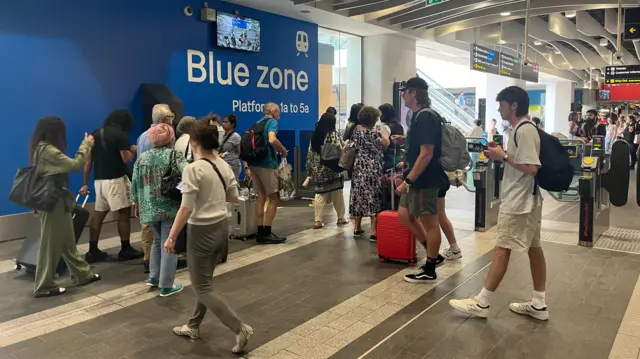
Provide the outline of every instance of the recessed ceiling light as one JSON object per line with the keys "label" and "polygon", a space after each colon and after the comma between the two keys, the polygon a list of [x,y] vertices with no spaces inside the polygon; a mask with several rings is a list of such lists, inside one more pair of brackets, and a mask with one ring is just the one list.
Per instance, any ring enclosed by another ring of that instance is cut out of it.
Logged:
{"label": "recessed ceiling light", "polygon": [[561,52],[557,50],[554,52],[554,53],[558,55],[562,53]]}
{"label": "recessed ceiling light", "polygon": [[606,47],[608,44],[608,40],[605,38],[603,38],[599,40],[599,45],[602,47]]}
{"label": "recessed ceiling light", "polygon": [[565,17],[569,18],[573,18],[576,17],[576,11],[566,11],[565,13]]}
{"label": "recessed ceiling light", "polygon": [[511,12],[501,12],[500,15],[503,16],[510,16],[511,14]]}
{"label": "recessed ceiling light", "polygon": [[306,9],[304,10],[299,11],[304,14],[308,14],[312,12],[310,10],[306,10]]}
{"label": "recessed ceiling light", "polygon": [[534,45],[537,46],[541,46],[543,44],[542,41],[536,40],[535,42],[534,40]]}

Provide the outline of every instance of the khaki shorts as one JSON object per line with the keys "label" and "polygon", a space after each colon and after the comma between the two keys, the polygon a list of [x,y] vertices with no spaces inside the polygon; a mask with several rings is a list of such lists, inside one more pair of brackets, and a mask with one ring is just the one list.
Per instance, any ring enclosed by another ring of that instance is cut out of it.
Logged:
{"label": "khaki shorts", "polygon": [[268,195],[279,192],[279,181],[277,175],[277,169],[271,168],[254,167],[250,167],[252,178],[252,184],[256,191]]}
{"label": "khaki shorts", "polygon": [[506,214],[500,213],[498,219],[497,228],[498,238],[496,244],[497,247],[513,250],[526,250],[532,247],[541,247],[541,230],[542,206],[537,206],[530,213],[520,214]]}
{"label": "khaki shorts", "polygon": [[413,216],[418,217],[425,215],[438,215],[438,196],[439,188],[419,189],[411,188],[408,193],[402,194],[400,200],[400,206],[408,209],[409,213]]}
{"label": "khaki shorts", "polygon": [[102,180],[95,180],[94,182],[96,199],[95,206],[95,210],[99,212],[116,211],[130,207],[131,207],[130,196],[131,182],[127,176],[116,179]]}

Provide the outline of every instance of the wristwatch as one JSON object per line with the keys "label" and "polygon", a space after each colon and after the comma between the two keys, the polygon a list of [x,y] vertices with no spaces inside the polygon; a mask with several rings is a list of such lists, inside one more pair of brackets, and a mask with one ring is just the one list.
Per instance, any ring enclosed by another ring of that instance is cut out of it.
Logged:
{"label": "wristwatch", "polygon": [[406,177],[404,180],[404,182],[408,185],[412,185],[413,183],[413,181]]}
{"label": "wristwatch", "polygon": [[167,237],[167,240],[172,243],[175,243],[176,241],[176,240],[170,237]]}
{"label": "wristwatch", "polygon": [[509,155],[507,154],[505,154],[503,158],[503,162],[507,163],[508,161]]}

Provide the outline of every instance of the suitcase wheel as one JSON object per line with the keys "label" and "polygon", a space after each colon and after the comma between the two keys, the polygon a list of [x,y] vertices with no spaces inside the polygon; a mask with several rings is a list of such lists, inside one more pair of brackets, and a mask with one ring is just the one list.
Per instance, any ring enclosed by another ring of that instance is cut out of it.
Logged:
{"label": "suitcase wheel", "polygon": [[379,262],[381,263],[385,263],[387,262],[386,258],[385,258],[381,256],[379,256]]}
{"label": "suitcase wheel", "polygon": [[14,267],[14,270],[19,271],[22,269],[22,265],[18,263],[16,263]]}
{"label": "suitcase wheel", "polygon": [[417,257],[415,257],[410,260],[409,259],[408,265],[413,267],[417,265],[418,261]]}

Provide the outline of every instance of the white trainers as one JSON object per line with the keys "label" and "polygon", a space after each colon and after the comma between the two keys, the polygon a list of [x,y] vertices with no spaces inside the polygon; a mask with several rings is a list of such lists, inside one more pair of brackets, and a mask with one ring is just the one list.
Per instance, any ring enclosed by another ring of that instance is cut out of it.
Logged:
{"label": "white trainers", "polygon": [[531,305],[531,302],[524,303],[511,303],[509,306],[510,310],[516,313],[523,315],[527,315],[539,320],[544,321],[549,320],[549,313],[546,307],[539,309],[536,308]]}
{"label": "white trainers", "polygon": [[249,340],[254,333],[253,329],[249,326],[245,324],[242,324],[241,330],[236,336],[236,345],[232,349],[232,353],[237,354],[241,354],[244,350]]}
{"label": "white trainers", "polygon": [[441,252],[441,254],[445,259],[449,260],[453,260],[462,258],[462,254],[461,250],[456,251],[458,252],[453,251],[450,247]]}
{"label": "white trainers", "polygon": [[477,301],[473,298],[467,298],[469,299],[451,300],[450,299],[449,303],[453,308],[463,313],[483,318],[485,318],[488,316],[490,307],[481,307]]}
{"label": "white trainers", "polygon": [[199,335],[199,329],[197,328],[190,328],[186,325],[184,325],[180,327],[174,327],[173,329],[173,333],[178,336],[182,336],[190,338],[192,340],[196,340],[200,338]]}

